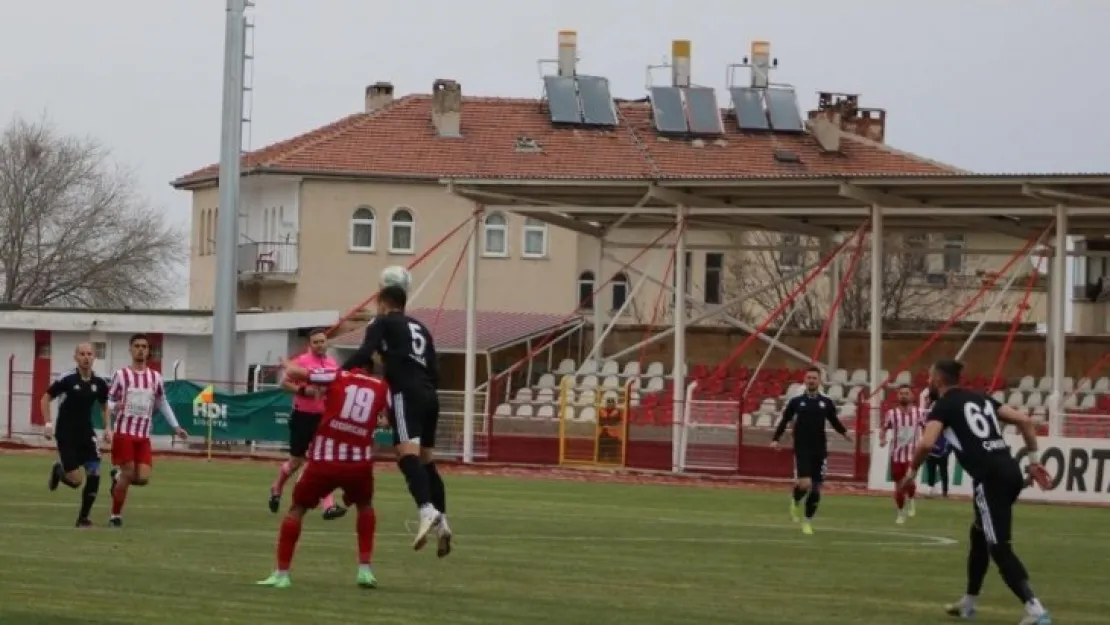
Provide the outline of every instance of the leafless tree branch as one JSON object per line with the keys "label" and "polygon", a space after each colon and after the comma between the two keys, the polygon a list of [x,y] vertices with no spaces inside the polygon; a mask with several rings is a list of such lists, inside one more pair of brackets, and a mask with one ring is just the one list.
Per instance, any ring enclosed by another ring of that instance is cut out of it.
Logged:
{"label": "leafless tree branch", "polygon": [[186,233],[168,224],[163,214],[140,199],[132,176],[111,161],[109,152],[96,141],[61,135],[47,121],[30,122],[16,117],[0,134],[0,301],[27,306],[150,307],[167,303],[174,293],[175,270],[186,256]]}

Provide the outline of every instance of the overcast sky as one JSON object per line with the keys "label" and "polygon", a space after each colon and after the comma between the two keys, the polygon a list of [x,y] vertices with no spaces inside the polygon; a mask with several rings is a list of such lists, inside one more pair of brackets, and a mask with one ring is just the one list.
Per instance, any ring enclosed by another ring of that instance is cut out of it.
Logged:
{"label": "overcast sky", "polygon": [[[554,57],[558,29],[578,30],[582,72],[610,77],[616,97],[644,97],[645,66],[662,61],[675,37],[693,40],[693,81],[723,90],[727,65],[746,56],[751,39],[768,39],[781,66],[771,79],[796,85],[805,108],[813,106],[817,89],[861,93],[863,105],[888,109],[888,142],[897,147],[981,172],[1055,172],[1110,171],[1110,122],[1105,108],[1110,100],[1110,2],[1103,0],[933,0],[929,2],[886,0],[682,0],[496,0],[380,2],[365,0],[259,0],[250,12],[256,25],[253,121],[247,134],[254,148],[291,136],[363,108],[363,86],[382,79],[394,82],[398,94],[429,91],[434,78],[457,78],[465,94],[536,97],[542,92],[535,59]],[[0,120],[47,115],[62,131],[96,137],[136,171],[143,191],[181,223],[188,222],[188,194],[168,188],[169,179],[217,159],[225,14],[223,0],[117,0],[36,2],[0,0]]]}

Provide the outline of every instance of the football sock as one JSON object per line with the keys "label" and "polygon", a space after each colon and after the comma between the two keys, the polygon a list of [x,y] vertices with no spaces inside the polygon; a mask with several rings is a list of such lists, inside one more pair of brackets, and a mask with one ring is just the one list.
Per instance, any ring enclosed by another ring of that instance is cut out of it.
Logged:
{"label": "football sock", "polygon": [[358,556],[360,565],[369,566],[371,562],[376,528],[376,515],[374,510],[372,508],[364,510],[360,510],[357,518],[356,525],[358,544]]}
{"label": "football sock", "polygon": [[980,593],[990,562],[990,554],[988,544],[983,531],[973,524],[970,531],[970,543],[967,561],[967,583],[966,594],[976,598]]}
{"label": "football sock", "polygon": [[280,465],[278,475],[271,487],[273,492],[278,494],[282,493],[286,483],[289,480],[293,473],[292,462],[287,460]]}
{"label": "football sock", "polygon": [[116,486],[112,491],[112,501],[111,512],[112,516],[120,516],[124,507],[126,501],[129,484],[127,481],[120,480],[122,481],[117,482]]}
{"label": "football sock", "polygon": [[409,491],[419,509],[430,504],[431,500],[428,473],[421,464],[418,457],[412,454],[403,456],[396,463],[405,476]]}
{"label": "football sock", "polygon": [[805,489],[795,486],[793,489],[793,499],[796,504],[806,497],[806,496],[809,491]]}
{"label": "football sock", "polygon": [[67,476],[61,463],[55,463],[54,470],[59,481],[69,487],[75,489],[79,487],[80,483],[73,481]]}
{"label": "football sock", "polygon": [[1028,574],[1023,564],[1013,551],[1009,542],[989,546],[991,557],[995,562],[1005,583],[1015,595],[1025,604],[1035,601],[1035,596],[1028,582]]}
{"label": "football sock", "polygon": [[436,464],[433,462],[424,465],[428,478],[431,503],[443,514],[447,513],[445,486]]}
{"label": "football sock", "polygon": [[335,501],[334,494],[330,493],[321,500],[321,506],[326,510],[335,507],[336,503]]}
{"label": "football sock", "polygon": [[277,570],[281,572],[288,572],[295,552],[297,543],[300,537],[302,528],[302,520],[298,518],[287,516],[283,520],[280,526],[277,549]]}
{"label": "football sock", "polygon": [[900,488],[896,488],[895,493],[895,497],[896,505],[899,511],[903,510],[905,505],[906,495],[904,490]]}
{"label": "football sock", "polygon": [[815,485],[809,492],[805,502],[805,515],[806,519],[811,519],[815,516],[821,497],[820,486]]}
{"label": "football sock", "polygon": [[79,515],[79,519],[88,519],[91,511],[97,497],[100,483],[100,476],[97,474],[91,474],[87,476],[82,495],[82,501]]}

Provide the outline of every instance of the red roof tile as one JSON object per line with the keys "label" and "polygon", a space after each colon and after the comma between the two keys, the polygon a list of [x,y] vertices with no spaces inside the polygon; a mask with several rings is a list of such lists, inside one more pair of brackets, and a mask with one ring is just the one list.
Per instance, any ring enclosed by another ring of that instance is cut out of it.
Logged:
{"label": "red roof tile", "polygon": [[[476,315],[477,329],[477,348],[479,352],[486,352],[513,345],[535,335],[542,339],[553,329],[576,323],[578,319],[559,315],[489,311],[478,311]],[[408,314],[425,324],[433,335],[438,352],[461,352],[465,350],[466,314],[464,310],[424,308],[409,310]],[[361,344],[365,333],[364,329],[358,329],[333,338],[332,343],[339,347],[355,347]]]}
{"label": "red roof tile", "polygon": [[[610,130],[556,127],[551,124],[545,103],[538,100],[464,97],[461,114],[462,138],[438,137],[431,123],[431,95],[409,95],[376,112],[354,114],[300,136],[259,149],[243,156],[244,170],[362,176],[509,178],[556,179],[587,178],[605,179],[724,178],[859,175],[911,175],[951,173],[952,169],[932,161],[847,135],[841,142],[841,154],[825,154],[809,134],[747,133],[739,131],[731,114],[725,111],[725,134],[717,140],[695,141],[662,137],[655,131],[649,102],[619,102],[620,127]],[[212,165],[174,180],[175,187],[216,181],[219,166]],[[780,163],[772,156],[775,148],[790,150],[800,157],[801,164]],[[539,143],[540,151],[517,151],[517,140],[525,136]]]}

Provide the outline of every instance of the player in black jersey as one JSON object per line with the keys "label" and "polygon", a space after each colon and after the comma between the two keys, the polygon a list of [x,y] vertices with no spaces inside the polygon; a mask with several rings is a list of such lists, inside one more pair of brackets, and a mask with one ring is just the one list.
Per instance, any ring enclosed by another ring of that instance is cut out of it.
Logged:
{"label": "player in black jersey", "polygon": [[991,559],[995,561],[1006,584],[1024,604],[1026,613],[1019,625],[1050,625],[1051,618],[1031,589],[1026,569],[1011,547],[1013,508],[1026,481],[1003,436],[1000,422],[1014,425],[1020,430],[1030,459],[1029,474],[1043,479],[1045,471],[1038,461],[1038,442],[1033,424],[1027,416],[1013,407],[1003,405],[993,399],[957,386],[964,365],[954,360],[942,360],[931,368],[930,387],[936,399],[932,406],[910,470],[899,487],[912,483],[919,468],[927,459],[939,437],[946,437],[964,470],[973,478],[975,518],[970,531],[970,547],[967,562],[967,592],[960,601],[945,608],[949,615],[967,619],[974,618],[977,602]]}
{"label": "player in black jersey", "polygon": [[[80,343],[73,354],[78,368],[59,377],[40,398],[40,408],[45,420],[45,437],[56,439],[59,459],[52,467],[48,485],[52,492],[62,483],[74,490],[82,486],[82,468],[85,474],[81,507],[75,526],[81,528],[92,527],[89,515],[98,493],[100,478],[100,456],[97,439],[92,422],[92,412],[95,405],[100,403],[102,420],[107,431],[109,423],[108,412],[108,382],[96,375],[92,368],[95,358],[93,346],[88,343]],[[51,401],[61,398],[57,413],[56,424],[51,419]]]}
{"label": "player in black jersey", "polygon": [[434,450],[439,414],[438,386],[439,378],[436,349],[430,332],[421,322],[404,314],[408,294],[401,286],[385,286],[378,294],[378,314],[368,325],[362,346],[341,367],[346,370],[371,367],[375,354],[380,355],[384,370],[384,376],[391,392],[389,417],[399,467],[405,476],[411,494],[420,511],[420,521],[413,545],[417,551],[426,544],[428,535],[433,529],[437,532],[439,558],[450,554],[452,534],[446,519],[446,501],[445,486],[435,463]]}

